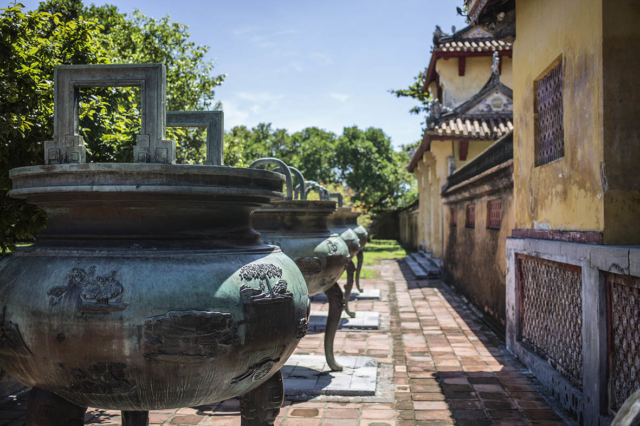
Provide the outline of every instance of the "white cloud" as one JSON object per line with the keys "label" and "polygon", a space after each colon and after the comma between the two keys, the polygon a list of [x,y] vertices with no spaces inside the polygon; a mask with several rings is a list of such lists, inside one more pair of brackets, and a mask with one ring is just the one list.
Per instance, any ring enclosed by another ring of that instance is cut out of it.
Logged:
{"label": "white cloud", "polygon": [[229,101],[225,101],[222,105],[223,105],[225,127],[230,129],[235,126],[244,124],[249,116],[249,113],[238,108],[238,106],[233,102]]}
{"label": "white cloud", "polygon": [[245,26],[235,29],[233,32],[235,36],[240,36],[251,33],[251,32],[255,31],[255,27]]}
{"label": "white cloud", "polygon": [[310,55],[310,58],[318,64],[326,66],[334,64],[333,60],[328,54],[320,52],[315,52]]}
{"label": "white cloud", "polygon": [[349,95],[347,95],[345,94],[332,92],[332,93],[329,94],[330,97],[334,99],[344,103],[345,102],[349,99]]}
{"label": "white cloud", "polygon": [[268,104],[273,104],[278,102],[285,96],[273,94],[269,92],[240,92],[236,94],[238,98],[245,101],[249,101],[254,103],[263,105]]}
{"label": "white cloud", "polygon": [[299,73],[303,71],[303,69],[302,65],[298,62],[290,62],[287,64],[289,69],[293,69],[294,71],[299,72]]}

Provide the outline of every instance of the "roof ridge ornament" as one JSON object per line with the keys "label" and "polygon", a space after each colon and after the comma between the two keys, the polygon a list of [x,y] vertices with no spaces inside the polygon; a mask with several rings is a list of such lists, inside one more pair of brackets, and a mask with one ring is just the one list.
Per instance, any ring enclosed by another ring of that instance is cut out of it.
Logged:
{"label": "roof ridge ornament", "polygon": [[439,42],[440,39],[446,36],[446,34],[444,33],[439,25],[436,25],[435,28],[433,35],[433,42],[435,47]]}
{"label": "roof ridge ornament", "polygon": [[497,51],[496,50],[493,54],[492,70],[492,74],[498,78],[499,80],[500,68],[500,59],[499,52]]}

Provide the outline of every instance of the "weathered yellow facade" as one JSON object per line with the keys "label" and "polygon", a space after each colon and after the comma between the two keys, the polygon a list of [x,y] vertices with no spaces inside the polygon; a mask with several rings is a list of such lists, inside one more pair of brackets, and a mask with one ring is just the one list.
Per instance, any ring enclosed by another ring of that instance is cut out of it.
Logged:
{"label": "weathered yellow facade", "polygon": [[[458,76],[458,58],[443,58],[438,60],[436,64],[436,70],[440,78],[440,85],[442,88],[443,99],[442,101],[443,105],[453,108],[468,100],[477,93],[480,88],[484,85],[491,76],[492,58],[487,56],[482,57],[470,57],[465,59],[465,76]],[[512,58],[505,56],[501,58],[502,66],[500,78],[503,84],[509,87],[513,87]],[[432,82],[429,86],[429,91],[435,98],[437,91],[437,82]]]}
{"label": "weathered yellow facade", "polygon": [[[432,111],[430,118],[435,125],[427,129],[422,143],[415,154],[409,169],[414,175],[418,183],[419,205],[417,216],[418,248],[439,259],[443,257],[443,207],[441,191],[449,175],[472,160],[494,143],[497,138],[507,133],[510,129],[487,118],[497,115],[511,121],[511,97],[509,86],[513,79],[510,45],[503,43],[498,44],[485,38],[473,39],[464,39],[464,33],[470,30],[465,29],[451,36],[444,36],[433,55],[429,70],[435,70],[437,78],[432,75],[427,76],[429,94],[442,106],[440,111]],[[494,111],[488,101],[493,97],[499,97],[504,104],[504,110]],[[450,55],[460,55],[461,46],[469,47],[468,56],[445,56]],[[500,55],[499,62],[494,63],[493,52]],[[483,124],[487,132],[478,130]],[[496,130],[494,126],[503,126]],[[463,69],[460,60],[464,63]]]}
{"label": "weathered yellow facade", "polygon": [[[567,1],[545,0],[517,0],[515,9],[517,33],[513,56],[514,120],[516,129],[514,141],[514,164],[516,228],[549,231],[590,231],[602,233],[602,242],[609,244],[630,244],[640,242],[640,179],[635,158],[640,142],[637,122],[639,100],[628,88],[636,84],[640,63],[638,55],[621,54],[637,47],[639,27],[629,8],[639,9],[638,3],[624,0],[603,1],[598,0]],[[535,83],[559,58],[563,61],[564,157],[542,166],[535,166]]]}

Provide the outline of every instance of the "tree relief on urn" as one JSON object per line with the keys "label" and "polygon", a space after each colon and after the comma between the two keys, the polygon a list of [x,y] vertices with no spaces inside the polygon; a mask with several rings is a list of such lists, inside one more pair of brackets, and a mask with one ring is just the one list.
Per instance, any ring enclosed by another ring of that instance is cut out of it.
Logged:
{"label": "tree relief on urn", "polygon": [[242,267],[239,272],[240,280],[249,283],[259,282],[257,288],[244,283],[240,287],[240,293],[243,304],[248,305],[277,303],[293,300],[293,294],[288,290],[286,281],[282,277],[282,269],[276,265],[270,264],[263,264],[253,263]]}
{"label": "tree relief on urn", "polygon": [[72,268],[66,275],[66,281],[65,285],[50,288],[47,294],[54,298],[54,302],[62,298],[72,298],[78,300],[78,309],[83,312],[104,313],[115,312],[123,310],[129,305],[121,301],[124,288],[117,278],[117,271],[111,271],[103,275],[96,274],[96,266],[91,266],[87,270],[80,268]]}

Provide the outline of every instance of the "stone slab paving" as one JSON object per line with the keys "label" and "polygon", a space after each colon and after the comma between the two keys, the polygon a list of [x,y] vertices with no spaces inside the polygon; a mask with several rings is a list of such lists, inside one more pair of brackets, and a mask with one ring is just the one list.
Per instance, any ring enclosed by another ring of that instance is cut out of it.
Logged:
{"label": "stone slab paving", "polygon": [[343,370],[338,372],[331,371],[326,362],[325,356],[319,355],[292,355],[281,370],[283,375],[286,395],[328,395],[351,396],[374,396],[376,392],[376,383],[378,368],[378,362],[373,357],[348,357],[340,356],[336,357],[336,361],[343,366]]}
{"label": "stone slab paving", "polygon": [[[505,349],[501,341],[485,328],[475,315],[451,289],[439,281],[415,280],[407,266],[386,259],[379,268],[381,279],[363,281],[365,288],[380,289],[381,301],[365,300],[353,302],[352,309],[359,311],[378,311],[383,324],[379,330],[342,330],[337,333],[334,345],[336,356],[373,357],[378,363],[377,391],[387,385],[391,397],[385,400],[378,397],[355,396],[347,397],[320,395],[302,402],[289,395],[274,426],[404,426],[459,425],[551,425],[572,424],[562,413],[554,410],[555,404],[543,388]],[[151,425],[201,425],[240,426],[239,404],[237,398],[219,403],[198,407],[153,411],[151,415]],[[23,426],[27,393],[0,404],[0,425]],[[323,355],[323,333],[310,332],[299,344],[295,355]],[[120,425],[120,412],[91,409],[87,415],[87,424]],[[327,303],[313,303],[313,311],[327,311]],[[380,375],[386,370],[393,383],[385,384]]]}
{"label": "stone slab paving", "polygon": [[[340,324],[338,329],[353,330],[376,330],[380,328],[380,316],[379,312],[371,312],[355,311],[356,317],[352,318],[343,312]],[[324,311],[311,311],[310,314],[308,330],[320,332],[325,331],[328,312]]]}
{"label": "stone slab paving", "polygon": [[[354,288],[350,294],[349,301],[362,300],[380,300],[380,289],[363,289],[363,293],[355,289]],[[311,302],[326,303],[328,300],[324,292],[319,294],[315,295],[310,298]]]}

